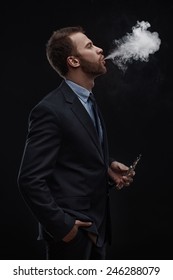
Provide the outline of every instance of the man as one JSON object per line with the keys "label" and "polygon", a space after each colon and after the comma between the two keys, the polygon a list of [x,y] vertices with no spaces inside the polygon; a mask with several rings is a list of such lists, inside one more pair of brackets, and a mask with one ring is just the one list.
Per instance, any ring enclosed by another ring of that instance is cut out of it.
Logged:
{"label": "man", "polygon": [[101,115],[94,106],[93,96],[90,98],[96,77],[107,72],[102,49],[93,45],[92,41],[86,36],[82,27],[66,27],[54,32],[48,41],[46,50],[48,60],[57,73],[63,78],[62,83],[39,102],[30,113],[28,134],[18,178],[19,189],[26,202],[39,222],[40,228],[39,238],[45,240],[47,248],[47,259],[105,259],[106,245],[111,232],[109,214],[109,201],[110,179],[119,188],[129,185],[133,180],[134,172],[128,173],[129,168],[121,163],[109,159],[105,126]]}

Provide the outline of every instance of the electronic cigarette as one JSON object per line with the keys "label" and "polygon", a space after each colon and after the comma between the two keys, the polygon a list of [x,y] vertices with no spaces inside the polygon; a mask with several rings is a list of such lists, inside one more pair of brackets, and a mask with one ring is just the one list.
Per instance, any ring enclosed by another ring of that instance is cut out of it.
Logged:
{"label": "electronic cigarette", "polygon": [[136,166],[141,158],[142,155],[140,153],[139,155],[136,159],[132,164],[133,165],[130,165],[128,172],[127,170],[127,175],[128,175],[135,170]]}

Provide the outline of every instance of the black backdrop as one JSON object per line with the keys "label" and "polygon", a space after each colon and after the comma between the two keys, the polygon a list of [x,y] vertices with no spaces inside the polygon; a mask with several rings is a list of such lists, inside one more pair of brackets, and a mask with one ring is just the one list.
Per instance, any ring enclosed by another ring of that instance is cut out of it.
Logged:
{"label": "black backdrop", "polygon": [[172,225],[172,198],[171,194],[172,186],[172,115],[173,103],[171,83],[172,75],[172,19],[173,5],[165,2],[160,4],[156,1],[101,1],[66,1],[61,2],[49,1],[31,3],[31,1],[13,4],[8,2],[1,4],[1,143],[1,186],[0,251],[0,259],[41,259],[45,257],[42,244],[36,240],[37,236],[37,222],[25,204],[19,193],[17,185],[17,175],[23,151],[27,128],[28,115],[32,107],[44,96],[58,85],[61,80],[47,62],[45,54],[45,45],[52,31],[60,27],[71,25],[82,25],[91,39],[107,53],[114,39],[118,39],[125,35],[139,21],[147,21],[151,24],[150,31],[158,33],[161,40],[160,50],[151,56],[148,62],[133,62],[124,73],[109,61],[107,74],[96,79],[94,91],[106,122],[111,154],[118,160],[130,165],[133,160],[142,152],[142,157],[136,169],[135,181],[131,187],[120,191],[112,190],[111,195],[111,210],[113,221],[113,244],[108,249],[108,259],[172,259],[173,246],[172,241],[173,232]]}

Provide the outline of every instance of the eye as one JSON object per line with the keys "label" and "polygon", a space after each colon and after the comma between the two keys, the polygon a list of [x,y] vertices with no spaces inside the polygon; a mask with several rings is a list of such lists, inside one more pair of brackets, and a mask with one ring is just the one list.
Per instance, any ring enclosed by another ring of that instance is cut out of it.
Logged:
{"label": "eye", "polygon": [[93,43],[91,42],[89,43],[88,43],[87,47],[90,48],[94,47],[93,46]]}

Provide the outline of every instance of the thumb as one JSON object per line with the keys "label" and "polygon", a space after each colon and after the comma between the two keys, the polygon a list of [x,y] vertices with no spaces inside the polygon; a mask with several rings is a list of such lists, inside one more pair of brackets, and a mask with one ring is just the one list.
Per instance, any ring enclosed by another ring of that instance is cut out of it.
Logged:
{"label": "thumb", "polygon": [[77,225],[79,227],[88,227],[92,225],[92,223],[90,222],[86,222],[78,220],[75,221],[75,225]]}

